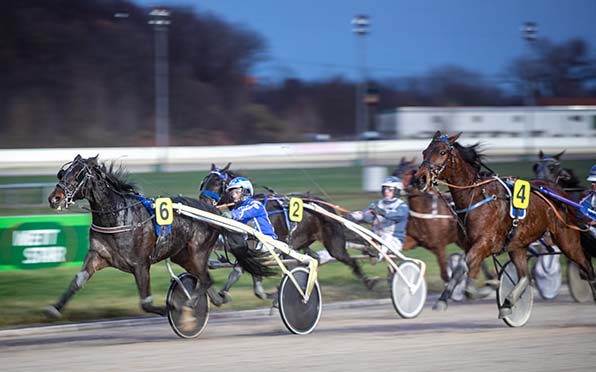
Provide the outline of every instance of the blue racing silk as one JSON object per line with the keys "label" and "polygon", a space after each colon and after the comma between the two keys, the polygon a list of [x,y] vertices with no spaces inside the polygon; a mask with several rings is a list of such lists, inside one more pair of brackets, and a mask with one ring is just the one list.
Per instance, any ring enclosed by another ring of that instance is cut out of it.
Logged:
{"label": "blue racing silk", "polygon": [[271,221],[269,219],[265,206],[260,202],[252,198],[247,198],[241,205],[230,211],[233,219],[252,226],[256,230],[277,240],[277,236],[274,231]]}

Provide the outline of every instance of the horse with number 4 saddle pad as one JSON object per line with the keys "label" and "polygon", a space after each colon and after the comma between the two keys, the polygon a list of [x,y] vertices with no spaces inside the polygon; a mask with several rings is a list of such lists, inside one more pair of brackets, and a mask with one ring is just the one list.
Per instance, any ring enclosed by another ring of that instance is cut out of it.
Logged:
{"label": "horse with number 4 saddle pad", "polygon": [[[480,169],[483,165],[482,156],[475,145],[465,147],[458,143],[459,134],[448,137],[437,131],[428,146],[423,152],[423,161],[415,175],[421,183],[421,190],[425,191],[440,183],[448,186],[454,201],[458,218],[464,227],[468,284],[465,290],[472,295],[476,289],[473,285],[482,261],[489,256],[507,252],[513,263],[500,271],[501,284],[497,295],[500,317],[510,326],[522,326],[529,318],[529,311],[524,311],[521,317],[517,318],[520,300],[526,297],[531,297],[527,259],[527,247],[547,232],[551,234],[553,240],[565,255],[586,272],[593,292],[593,298],[596,299],[596,278],[591,264],[582,247],[575,209],[540,193],[536,188],[546,186],[565,198],[566,193],[550,182],[538,180],[515,182],[513,191],[503,185],[503,181],[499,177],[481,175]],[[451,289],[467,274],[463,271],[454,274],[447,288],[441,295],[440,300],[446,308]]]}

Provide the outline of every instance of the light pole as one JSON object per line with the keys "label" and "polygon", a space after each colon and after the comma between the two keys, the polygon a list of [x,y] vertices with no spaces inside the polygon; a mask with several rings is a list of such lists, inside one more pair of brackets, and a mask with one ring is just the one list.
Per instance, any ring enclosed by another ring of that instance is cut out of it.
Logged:
{"label": "light pole", "polygon": [[[530,158],[532,134],[531,132],[533,127],[533,119],[532,110],[535,105],[532,76],[532,71],[526,71],[526,75],[525,90],[524,94],[526,110],[526,118],[524,121],[524,158]],[[536,23],[528,21],[521,26],[522,36],[525,40],[530,51],[532,50],[532,43],[537,39],[538,27]],[[531,64],[528,64],[528,68],[531,68]]]}
{"label": "light pole", "polygon": [[352,20],[351,23],[353,27],[352,30],[355,34],[360,45],[357,45],[356,52],[358,64],[360,72],[360,83],[356,83],[355,115],[355,137],[358,138],[359,134],[368,129],[367,126],[366,120],[368,116],[367,113],[367,109],[363,102],[367,84],[366,79],[366,51],[365,36],[369,33],[370,21],[369,16],[360,14],[355,16]]}
{"label": "light pole", "polygon": [[166,156],[167,148],[169,144],[169,78],[168,73],[169,69],[168,52],[168,27],[170,23],[169,17],[170,13],[167,9],[157,8],[152,10],[149,14],[152,18],[147,22],[154,27],[154,32],[155,90],[155,146],[164,149],[157,166],[159,168]]}

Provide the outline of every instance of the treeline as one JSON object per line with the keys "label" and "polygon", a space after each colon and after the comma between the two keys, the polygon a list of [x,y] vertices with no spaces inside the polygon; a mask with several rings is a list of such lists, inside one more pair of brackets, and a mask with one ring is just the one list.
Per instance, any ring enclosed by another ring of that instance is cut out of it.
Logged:
{"label": "treeline", "polygon": [[[4,2],[0,18],[3,28],[0,40],[0,147],[149,146],[154,144],[154,30],[148,23],[148,11],[124,0],[25,0]],[[304,133],[327,133],[338,138],[347,138],[354,133],[355,82],[338,75],[323,81],[305,81],[289,78],[281,82],[265,83],[249,76],[252,66],[268,57],[266,41],[258,34],[210,15],[198,14],[190,8],[170,8],[169,49],[170,145],[235,144],[302,140]],[[583,40],[571,40],[559,45],[543,40],[535,43],[533,56],[513,61],[502,79],[490,79],[456,66],[439,67],[425,76],[368,82],[378,90],[380,100],[378,110],[400,106],[429,105],[523,105],[523,87],[530,86],[534,96],[596,96],[596,62],[589,57],[589,48]],[[117,12],[127,17],[114,17]]]}

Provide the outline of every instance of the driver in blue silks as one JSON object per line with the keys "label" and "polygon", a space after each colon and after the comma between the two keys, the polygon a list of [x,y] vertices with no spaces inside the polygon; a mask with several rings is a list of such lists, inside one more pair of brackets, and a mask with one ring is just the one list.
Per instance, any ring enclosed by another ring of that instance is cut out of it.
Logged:
{"label": "driver in blue silks", "polygon": [[[405,237],[409,212],[409,206],[404,200],[400,199],[400,195],[403,189],[403,185],[400,179],[394,176],[390,176],[385,178],[381,185],[381,189],[383,198],[371,203],[366,210],[353,212],[349,216],[349,218],[358,222],[362,221],[372,223],[372,230],[390,245],[390,249],[396,251],[401,251]],[[389,250],[384,244],[382,248],[385,254]],[[380,252],[377,259],[383,258]]]}
{"label": "driver in blue silks", "polygon": [[[230,181],[226,189],[235,204],[233,209],[229,212],[223,212],[222,216],[227,217],[251,226],[256,230],[276,240],[277,236],[275,232],[264,205],[259,201],[253,198],[254,189],[252,183],[246,177],[236,177]],[[236,265],[230,274],[227,282],[224,287],[219,293],[224,299],[224,303],[230,301],[230,296],[228,292],[232,285],[239,279],[243,272],[241,267]],[[242,234],[227,234],[228,243],[238,249],[249,249],[246,237]],[[256,296],[262,299],[268,298],[262,286],[262,277],[253,276],[253,288]],[[258,242],[254,248],[256,251],[260,251],[264,253],[268,252],[261,242]]]}

